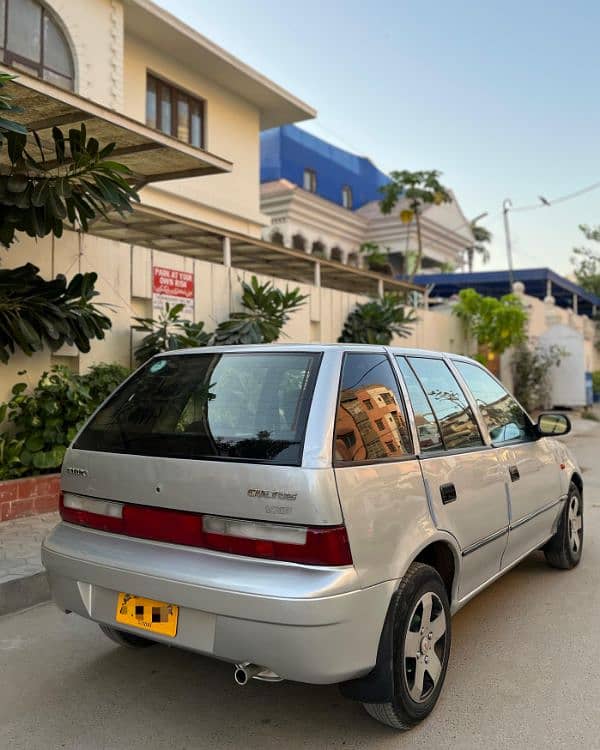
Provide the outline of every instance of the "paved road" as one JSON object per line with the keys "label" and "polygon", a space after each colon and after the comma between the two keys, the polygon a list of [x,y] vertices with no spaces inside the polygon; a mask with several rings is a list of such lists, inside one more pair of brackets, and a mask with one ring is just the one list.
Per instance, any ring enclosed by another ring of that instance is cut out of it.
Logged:
{"label": "paved road", "polygon": [[229,748],[260,749],[366,748],[370,750],[413,748],[528,748],[563,747],[600,748],[600,425],[581,422],[570,440],[586,472],[586,536],[584,560],[577,570],[567,573],[548,569],[540,555],[534,555],[470,603],[455,618],[453,652],[445,689],[432,718],[404,736],[373,722],[358,705],[343,700],[335,687],[316,687],[287,683],[267,685],[254,682],[244,689],[234,685],[231,666],[161,646],[137,653],[111,645],[94,625],[74,616],[62,615],[50,604],[0,619],[0,748],[14,750],[93,750],[123,748],[129,750]]}

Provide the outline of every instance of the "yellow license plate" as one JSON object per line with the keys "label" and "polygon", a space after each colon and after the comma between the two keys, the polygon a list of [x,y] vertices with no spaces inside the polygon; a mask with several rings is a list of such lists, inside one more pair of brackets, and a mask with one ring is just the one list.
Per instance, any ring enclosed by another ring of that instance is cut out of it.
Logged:
{"label": "yellow license plate", "polygon": [[178,620],[178,606],[126,593],[119,593],[116,614],[116,622],[139,628],[143,630],[171,637],[176,636]]}

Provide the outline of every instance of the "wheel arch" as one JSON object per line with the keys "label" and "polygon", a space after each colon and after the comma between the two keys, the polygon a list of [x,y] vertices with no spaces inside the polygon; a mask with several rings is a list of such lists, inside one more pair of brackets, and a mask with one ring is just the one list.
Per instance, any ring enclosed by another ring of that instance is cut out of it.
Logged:
{"label": "wheel arch", "polygon": [[576,471],[574,471],[571,477],[570,482],[574,483],[578,489],[581,495],[583,496],[583,480],[580,474]]}
{"label": "wheel arch", "polygon": [[[376,663],[373,669],[367,675],[340,684],[339,688],[343,696],[350,699],[370,703],[386,702],[393,699],[389,689],[393,682],[393,626],[399,595],[397,586],[392,595],[380,637]],[[411,564],[418,562],[430,565],[440,574],[447,592],[450,605],[457,597],[461,557],[457,541],[449,534],[439,532],[435,537],[427,539],[415,552],[399,575],[398,586]]]}

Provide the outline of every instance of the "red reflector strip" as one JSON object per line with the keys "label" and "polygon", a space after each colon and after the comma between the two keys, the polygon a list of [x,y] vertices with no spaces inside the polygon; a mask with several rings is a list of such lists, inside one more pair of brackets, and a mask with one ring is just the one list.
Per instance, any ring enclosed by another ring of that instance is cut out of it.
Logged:
{"label": "red reflector strip", "polygon": [[[61,518],[67,522],[99,530],[138,538],[202,548],[236,555],[315,565],[339,566],[352,564],[352,558],[345,526],[306,527],[306,541],[303,545],[267,539],[256,539],[206,531],[203,527],[203,516],[197,513],[131,504],[124,504],[121,518],[64,506],[64,499],[61,493],[60,508]],[[276,527],[276,524],[264,524],[265,527]]]}

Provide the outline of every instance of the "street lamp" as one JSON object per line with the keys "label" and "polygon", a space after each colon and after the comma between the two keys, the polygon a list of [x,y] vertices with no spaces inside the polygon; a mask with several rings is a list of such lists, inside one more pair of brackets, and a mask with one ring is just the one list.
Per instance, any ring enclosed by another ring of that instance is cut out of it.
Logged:
{"label": "street lamp", "polygon": [[510,285],[510,291],[512,291],[514,281],[513,264],[512,249],[508,213],[512,206],[511,200],[507,198],[503,202],[502,206],[504,223],[506,250]]}

